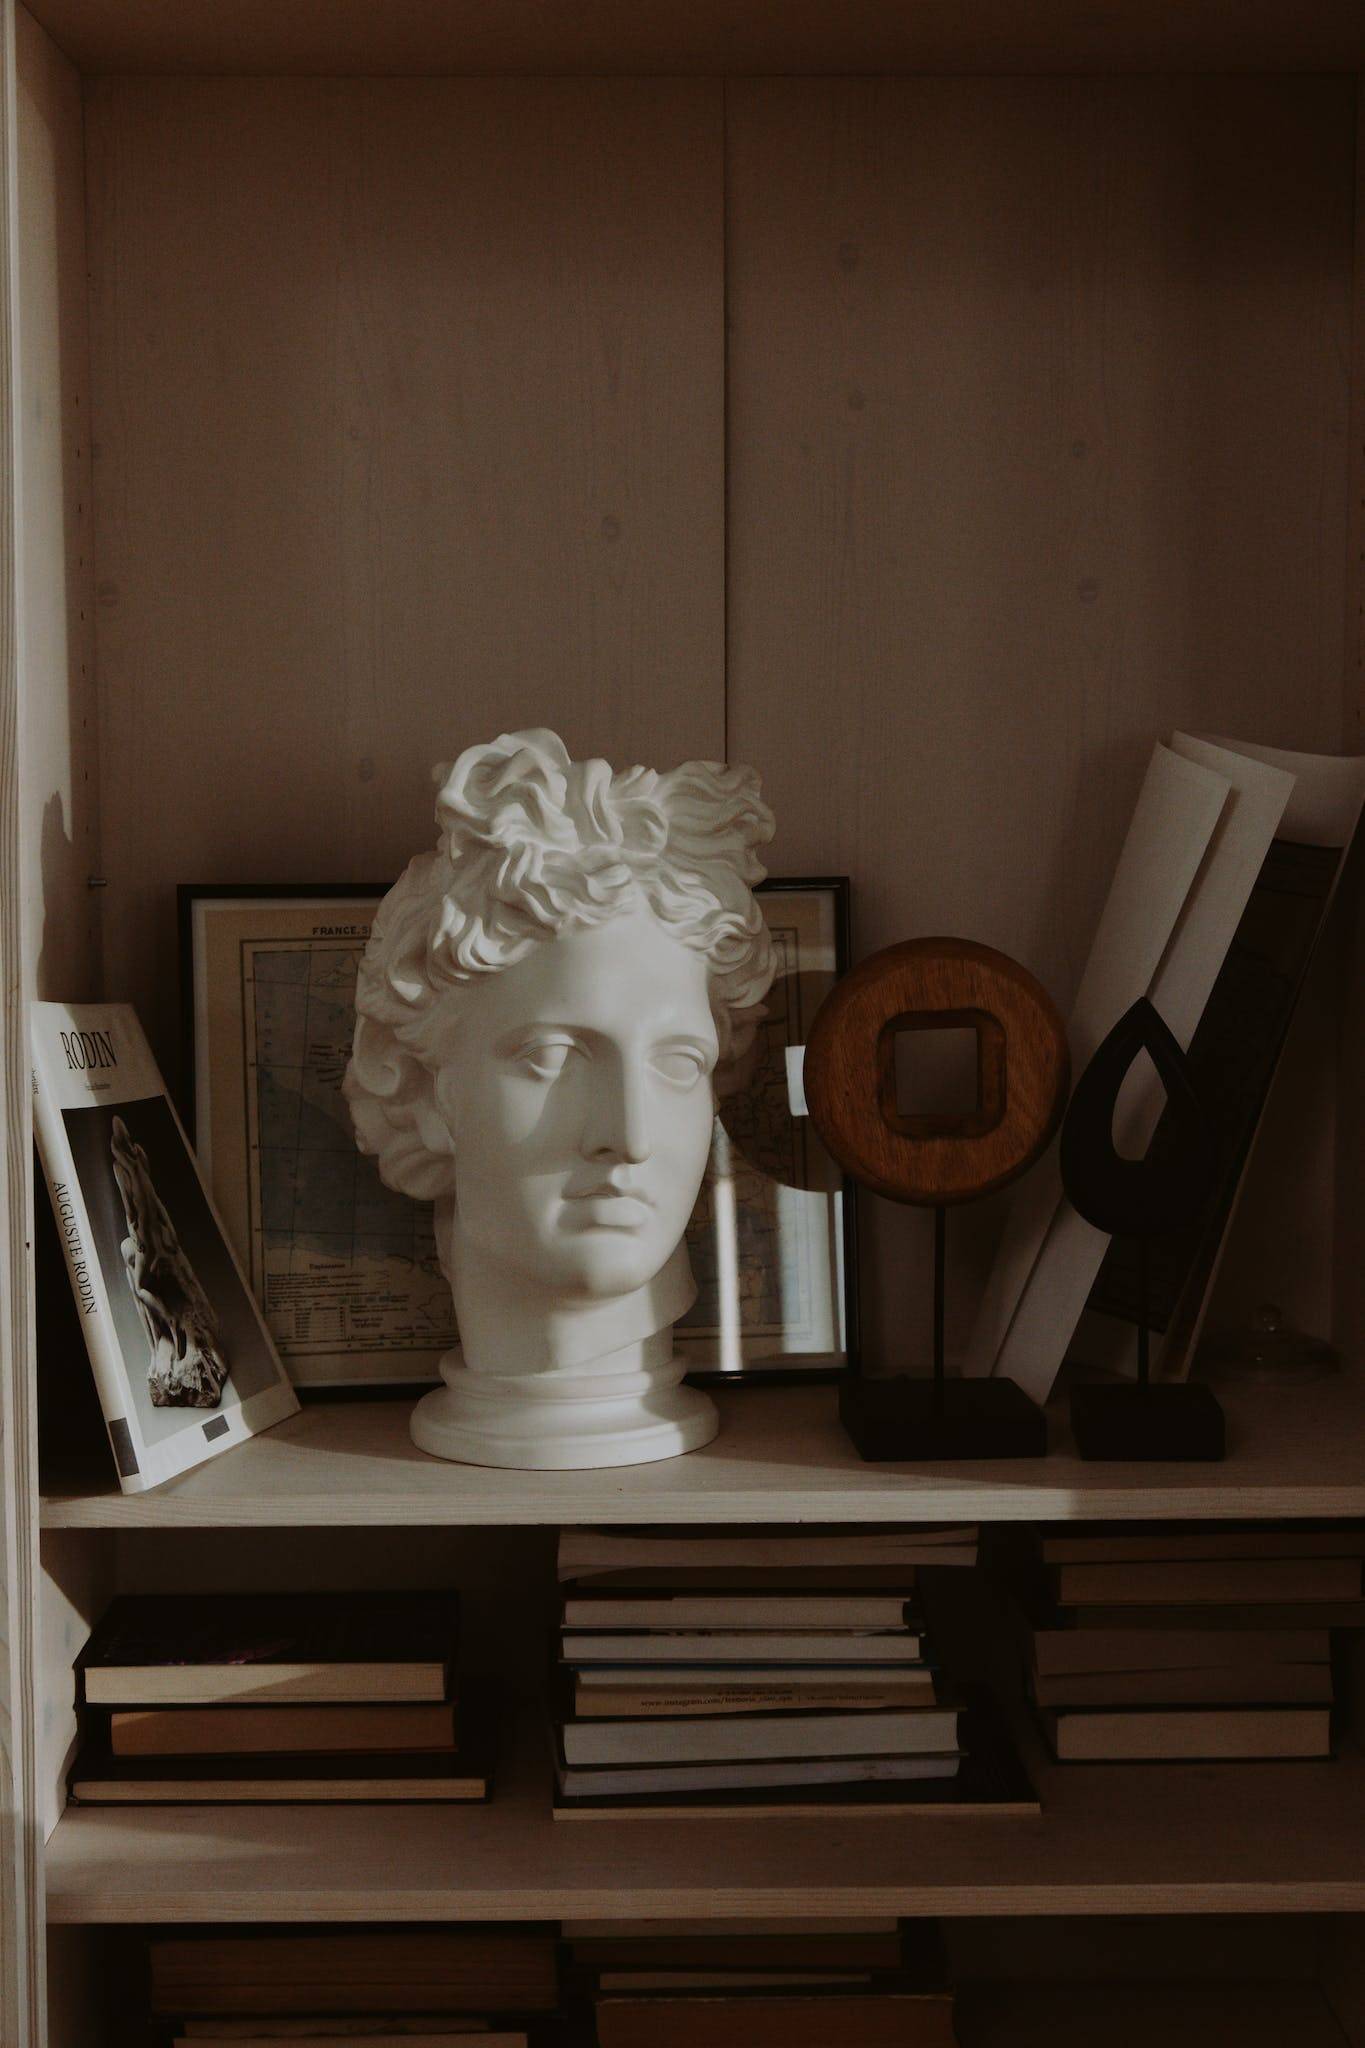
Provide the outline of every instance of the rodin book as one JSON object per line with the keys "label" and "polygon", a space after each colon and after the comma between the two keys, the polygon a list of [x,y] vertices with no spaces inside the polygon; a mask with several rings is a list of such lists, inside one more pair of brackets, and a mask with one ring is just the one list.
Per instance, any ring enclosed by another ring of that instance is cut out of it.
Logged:
{"label": "rodin book", "polygon": [[218,1218],[134,1012],[127,1004],[31,1005],[34,1123],[40,1158],[122,1489],[141,1493],[294,1413],[299,1405]]}

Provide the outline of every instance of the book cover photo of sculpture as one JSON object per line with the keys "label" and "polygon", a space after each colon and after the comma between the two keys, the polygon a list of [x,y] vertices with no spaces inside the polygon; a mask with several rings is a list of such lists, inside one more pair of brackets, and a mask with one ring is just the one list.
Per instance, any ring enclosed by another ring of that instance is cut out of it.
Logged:
{"label": "book cover photo of sculpture", "polygon": [[225,1450],[298,1409],[299,1404],[213,1206],[136,1016],[127,1005],[34,1003],[31,1019],[35,1133],[43,1172],[121,1486],[126,1493],[143,1491]]}

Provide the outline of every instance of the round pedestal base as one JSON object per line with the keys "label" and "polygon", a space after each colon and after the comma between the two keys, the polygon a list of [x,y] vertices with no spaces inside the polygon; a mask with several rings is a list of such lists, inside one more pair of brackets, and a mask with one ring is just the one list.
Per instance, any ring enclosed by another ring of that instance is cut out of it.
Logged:
{"label": "round pedestal base", "polygon": [[557,1370],[525,1374],[493,1374],[468,1370],[457,1350],[441,1363],[445,1385],[421,1398],[413,1412],[410,1425],[413,1442],[427,1453],[458,1462],[526,1470],[590,1469],[658,1461],[689,1452],[712,1440],[719,1430],[719,1415],[710,1397],[681,1384],[687,1365],[678,1357],[639,1370],[608,1372]]}

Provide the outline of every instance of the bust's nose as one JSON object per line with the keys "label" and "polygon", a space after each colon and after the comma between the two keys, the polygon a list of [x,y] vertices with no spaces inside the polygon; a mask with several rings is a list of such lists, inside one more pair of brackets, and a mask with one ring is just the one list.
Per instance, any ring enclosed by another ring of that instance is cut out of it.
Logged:
{"label": "bust's nose", "polygon": [[585,1158],[638,1165],[650,1156],[651,1147],[644,1073],[640,1065],[628,1056],[594,1062],[590,1102],[580,1145]]}

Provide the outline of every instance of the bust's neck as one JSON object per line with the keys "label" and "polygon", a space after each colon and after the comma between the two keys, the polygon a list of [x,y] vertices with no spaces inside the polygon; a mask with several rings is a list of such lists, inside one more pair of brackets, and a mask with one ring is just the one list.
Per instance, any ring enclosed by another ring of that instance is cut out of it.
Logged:
{"label": "bust's neck", "polygon": [[451,1215],[440,1250],[451,1283],[464,1363],[472,1371],[504,1374],[588,1369],[610,1358],[616,1370],[654,1363],[659,1339],[693,1305],[697,1293],[685,1242],[680,1243],[662,1270],[650,1282],[626,1295],[607,1299],[565,1300],[497,1262],[462,1236],[457,1215]]}

